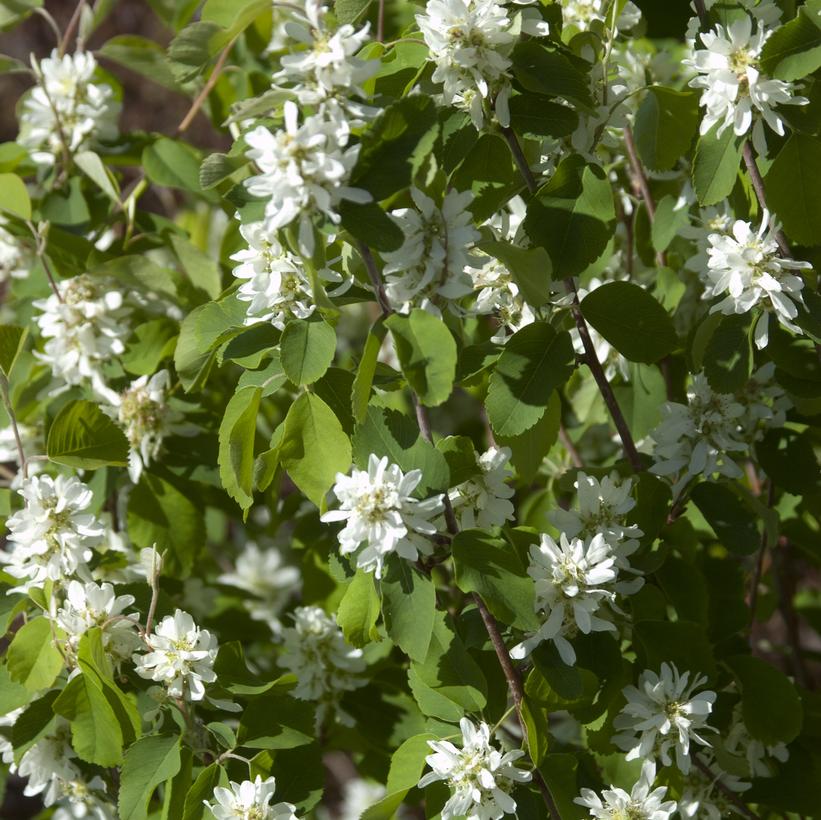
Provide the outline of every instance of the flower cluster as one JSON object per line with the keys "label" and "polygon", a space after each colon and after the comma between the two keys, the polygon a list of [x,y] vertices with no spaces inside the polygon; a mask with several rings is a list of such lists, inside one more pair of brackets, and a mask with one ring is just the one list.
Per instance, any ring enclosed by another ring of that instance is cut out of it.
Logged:
{"label": "flower cluster", "polygon": [[247,780],[240,783],[230,781],[230,788],[218,787],[214,789],[213,802],[203,801],[217,820],[296,820],[295,805],[282,802],[271,805],[276,787],[276,780],[272,776],[264,780],[258,774],[253,781]]}
{"label": "flower cluster", "polygon": [[386,559],[393,553],[406,560],[416,561],[420,554],[430,554],[432,547],[427,537],[436,535],[437,529],[432,519],[443,510],[442,496],[437,495],[423,501],[413,498],[412,494],[422,479],[421,470],[412,470],[405,475],[397,464],[390,464],[387,457],[379,458],[371,453],[367,471],[354,469],[350,476],[338,473],[333,490],[341,508],[324,513],[322,520],[326,522],[346,521],[346,525],[339,533],[340,552],[344,555],[356,553],[356,565],[382,578]]}
{"label": "flower cluster", "polygon": [[646,760],[642,767],[641,775],[629,794],[623,789],[615,787],[603,791],[601,797],[590,789],[581,789],[581,796],[573,801],[587,809],[594,820],[620,820],[627,817],[636,820],[669,820],[678,808],[676,801],[664,800],[668,790],[664,786],[653,788],[656,774],[656,764],[651,760]]}

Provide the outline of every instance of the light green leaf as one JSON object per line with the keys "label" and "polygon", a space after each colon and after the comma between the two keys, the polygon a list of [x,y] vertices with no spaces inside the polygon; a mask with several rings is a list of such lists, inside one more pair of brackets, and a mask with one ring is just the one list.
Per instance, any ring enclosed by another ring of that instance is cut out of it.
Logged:
{"label": "light green leaf", "polygon": [[512,450],[511,461],[522,481],[528,483],[534,479],[544,459],[558,437],[561,419],[561,402],[558,393],[554,391],[549,398],[546,412],[537,423],[521,434],[509,437],[496,435],[497,443],[501,446],[507,446]]}
{"label": "light green leaf", "polygon": [[795,81],[815,72],[821,65],[821,20],[805,7],[801,7],[795,18],[775,29],[768,38],[761,53],[761,69],[766,75],[786,81]]}
{"label": "light green leaf", "polygon": [[339,603],[337,614],[337,622],[342,630],[347,642],[356,647],[362,647],[380,638],[375,627],[380,614],[380,600],[376,590],[373,573],[368,573],[358,568]]}
{"label": "light green leaf", "polygon": [[633,361],[652,363],[669,354],[678,344],[678,338],[671,319],[664,309],[652,295],[638,285],[628,282],[608,282],[590,292],[581,302],[581,310],[586,320],[625,357]]}
{"label": "light green leaf", "polygon": [[518,286],[524,301],[533,307],[540,307],[549,301],[551,297],[552,266],[550,258],[544,248],[522,248],[507,242],[494,240],[480,242],[478,247],[507,267],[514,281]]}
{"label": "light green leaf", "polygon": [[11,372],[15,362],[22,348],[28,333],[28,328],[25,328],[12,325],[0,325],[0,371],[8,378]]}
{"label": "light green leaf", "polygon": [[180,87],[171,71],[163,48],[152,40],[141,36],[125,34],[115,36],[104,43],[99,50],[99,54],[171,91],[180,91]]}
{"label": "light green leaf", "polygon": [[212,800],[214,788],[219,784],[222,768],[216,763],[212,763],[201,771],[192,784],[185,798],[182,820],[201,820],[204,813],[204,800]]}
{"label": "light green leaf", "polygon": [[0,178],[0,211],[4,211],[25,220],[31,219],[31,204],[27,189],[22,179],[14,173],[1,173]]}
{"label": "light green leaf", "polygon": [[123,431],[92,402],[77,400],[63,406],[49,429],[46,448],[49,459],[57,463],[77,468],[93,470],[103,466],[125,466],[128,460],[129,444]]}
{"label": "light green leaf", "polygon": [[333,361],[336,348],[336,335],[333,327],[324,321],[310,321],[295,319],[287,324],[281,338],[280,351],[282,368],[292,383],[298,386],[312,383],[321,378]]}
{"label": "light green leaf", "polygon": [[262,391],[260,387],[246,387],[238,390],[232,397],[227,406],[219,427],[219,449],[218,460],[222,485],[243,510],[247,511],[253,503],[253,494],[254,448],[256,429],[256,423]]}
{"label": "light green leaf", "polygon": [[35,692],[50,687],[63,667],[63,657],[54,645],[53,634],[49,620],[45,617],[35,617],[17,631],[8,649],[8,670],[12,681],[22,684],[30,691]]}
{"label": "light green leaf", "polygon": [[115,178],[107,170],[99,155],[92,151],[81,151],[74,156],[74,160],[80,169],[114,202],[119,202],[119,190]]}
{"label": "light green leaf", "polygon": [[147,176],[150,181],[162,186],[198,193],[202,191],[199,181],[200,158],[197,152],[187,144],[164,137],[161,137],[144,149],[142,155],[142,164]]}
{"label": "light green leaf", "polygon": [[677,199],[670,195],[666,195],[657,204],[651,228],[651,237],[653,248],[660,253],[666,251],[673,239],[678,235],[682,228],[689,225],[689,213],[687,207],[677,207]]}
{"label": "light green leaf", "polygon": [[388,317],[385,322],[393,337],[396,350],[405,377],[421,403],[427,406],[437,406],[447,400],[452,391],[455,374],[457,353],[455,340],[442,320],[421,309],[414,309],[409,316],[395,314]]}
{"label": "light green leaf", "polygon": [[699,138],[693,162],[692,175],[693,186],[701,206],[713,205],[722,201],[732,192],[737,179],[741,157],[742,143],[735,135],[732,128],[726,129],[720,138],[716,136],[717,126]]}
{"label": "light green leaf", "polygon": [[337,21],[340,25],[356,23],[362,19],[372,0],[335,0],[334,5],[334,9]]}
{"label": "light green leaf", "polygon": [[222,280],[220,268],[216,260],[179,235],[172,234],[170,238],[175,252],[191,282],[196,287],[202,290],[212,299],[218,299],[222,290]]}
{"label": "light green leaf", "polygon": [[121,772],[118,806],[120,820],[147,820],[149,802],[154,791],[159,784],[174,776],[180,768],[180,737],[167,735],[153,735],[142,738],[134,743],[126,752]]}
{"label": "light green leaf", "polygon": [[53,704],[54,711],[71,722],[72,746],[79,757],[86,762],[106,767],[117,766],[122,760],[123,738],[120,726],[112,709],[99,686],[92,678],[84,674],[80,674],[70,680]]}
{"label": "light green leaf", "polygon": [[516,436],[531,428],[543,417],[553,391],[561,386],[571,376],[574,354],[570,336],[567,332],[557,333],[546,323],[536,322],[520,330],[508,340],[491,376],[486,401],[486,407],[491,425],[495,433],[505,437]]}
{"label": "light green leaf", "polygon": [[291,406],[286,417],[283,439],[279,449],[280,462],[291,478],[304,494],[320,508],[324,506],[325,495],[333,484],[337,472],[347,472],[351,462],[351,444],[340,423],[326,403],[316,396],[308,393],[299,396]]}
{"label": "light green leaf", "polygon": [[384,321],[381,316],[370,329],[355,376],[352,391],[352,407],[354,419],[358,423],[362,423],[366,415],[379,354],[384,339],[387,331],[384,325]]}
{"label": "light green leaf", "polygon": [[654,171],[667,171],[672,169],[678,161],[688,150],[698,127],[699,119],[699,95],[693,91],[679,91],[659,86],[649,88],[636,115],[634,129],[636,145],[640,158],[647,168]]}

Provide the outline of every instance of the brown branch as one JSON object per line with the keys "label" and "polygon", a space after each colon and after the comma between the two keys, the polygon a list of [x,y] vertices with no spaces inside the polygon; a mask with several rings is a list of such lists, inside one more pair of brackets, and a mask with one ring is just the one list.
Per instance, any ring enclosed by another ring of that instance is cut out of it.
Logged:
{"label": "brown branch", "polygon": [[563,424],[560,424],[559,431],[559,438],[563,446],[567,451],[570,457],[572,465],[577,468],[582,468],[584,465],[579,453],[575,445],[572,441],[566,429]]}
{"label": "brown branch", "polygon": [[[743,158],[755,192],[757,200],[762,211],[770,211],[767,207],[765,190],[763,178],[757,165],[753,148],[750,140],[745,140],[743,148]],[[775,234],[775,238],[781,252],[786,258],[792,258],[792,253],[789,244],[782,230],[778,230]]]}
{"label": "brown branch", "polygon": [[[640,192],[651,223],[655,221],[656,204],[649,186],[649,180],[638,155],[632,130],[629,125],[624,127],[624,140],[629,162],[635,181]],[[661,267],[666,267],[667,261],[665,252],[656,251],[656,262]]]}
{"label": "brown branch", "polygon": [[[585,361],[592,373],[620,436],[626,456],[634,471],[638,472],[642,470],[642,464],[626,421],[598,358],[585,320],[581,312],[576,286],[572,276],[564,279],[565,288],[572,299],[571,309],[585,352]],[[516,134],[509,128],[503,128],[502,132],[509,146],[515,162],[530,192],[534,193],[538,188],[538,184],[528,164]]]}
{"label": "brown branch", "polygon": [[70,40],[77,30],[79,25],[83,9],[85,5],[85,0],[80,0],[76,6],[60,42],[58,52],[61,57],[66,53]]}
{"label": "brown branch", "polygon": [[220,54],[215,64],[214,68],[199,94],[194,100],[189,110],[177,128],[177,134],[179,135],[185,132],[202,106],[219,78],[228,56],[237,39],[236,35],[226,46]]}
{"label": "brown branch", "polygon": [[703,26],[709,23],[709,18],[707,10],[704,4],[704,0],[694,0],[694,4],[698,15],[702,25]]}

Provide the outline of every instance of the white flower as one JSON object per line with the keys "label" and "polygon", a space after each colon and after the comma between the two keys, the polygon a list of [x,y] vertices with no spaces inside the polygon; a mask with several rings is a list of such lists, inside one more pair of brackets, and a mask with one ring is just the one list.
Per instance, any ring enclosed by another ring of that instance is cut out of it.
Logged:
{"label": "white flower", "polygon": [[5,218],[0,215],[0,282],[5,282],[11,279],[19,279],[27,277],[35,261],[34,255],[22,242],[3,227],[6,222]]}
{"label": "white flower", "polygon": [[82,774],[76,764],[71,761],[76,757],[69,742],[70,734],[68,722],[58,718],[58,726],[55,732],[35,742],[23,755],[15,773],[28,781],[24,789],[24,796],[42,795],[44,805],[49,806],[62,796],[62,783],[82,780]]}
{"label": "white flower", "polygon": [[732,226],[732,234],[714,234],[709,237],[708,268],[704,275],[705,283],[704,299],[720,296],[725,297],[711,308],[711,312],[720,312],[726,315],[746,313],[758,306],[765,309],[755,328],[755,344],[760,349],[767,346],[768,340],[768,310],[774,311],[780,324],[799,335],[803,331],[793,323],[798,313],[796,304],[803,304],[801,293],[804,286],[803,280],[790,271],[806,270],[812,267],[809,263],[781,258],[775,236],[777,228],[765,210],[759,230],[755,232],[750,223],[739,220]]}
{"label": "white flower", "polygon": [[333,815],[329,810],[321,806],[317,808],[317,817],[321,820],[359,820],[365,811],[380,800],[386,795],[385,785],[357,777],[346,781],[342,787],[342,796],[341,803],[334,807]]}
{"label": "white flower", "polygon": [[[12,766],[14,760],[14,748],[11,741],[4,735],[0,733],[0,759],[4,765]],[[18,718],[24,711],[25,707],[20,707],[0,716],[0,728],[10,728],[14,726]]]}
{"label": "white flower", "polygon": [[[497,315],[502,326],[515,332],[534,322],[536,318],[533,310],[525,301],[507,266],[495,258],[481,254],[475,254],[473,263],[465,269],[472,280],[473,287],[478,293],[473,309],[476,314],[481,315],[493,314]],[[503,332],[493,337],[492,342],[504,343],[506,334]]]}
{"label": "white flower", "polygon": [[276,783],[274,776],[263,780],[258,774],[254,781],[246,780],[241,783],[230,781],[230,788],[216,787],[213,793],[214,803],[204,802],[217,820],[296,820],[295,806],[286,802],[270,805],[274,795]]}
{"label": "white flower", "polygon": [[491,746],[490,729],[483,721],[477,727],[467,718],[462,718],[460,722],[462,737],[462,749],[447,740],[427,742],[434,753],[425,759],[432,771],[422,777],[418,784],[419,789],[438,781],[445,781],[451,791],[451,795],[441,812],[442,820],[464,816],[468,820],[498,820],[506,814],[513,814],[516,810],[516,803],[509,793],[516,783],[525,783],[531,780],[531,773],[517,768],[511,764],[525,754],[521,749],[503,753]]}
{"label": "white flower", "polygon": [[[613,14],[613,2],[609,0],[560,0],[562,11],[563,22],[565,26],[572,26],[582,31],[587,30],[594,21],[611,23]],[[641,18],[641,11],[634,3],[628,0],[616,19],[616,30],[628,30],[637,25]]]}
{"label": "white flower", "polygon": [[675,666],[662,663],[659,675],[649,669],[641,673],[637,687],[631,685],[622,690],[628,702],[614,721],[614,727],[620,732],[612,738],[616,746],[627,752],[626,760],[659,758],[665,767],[673,764],[671,753],[675,753],[675,764],[686,775],[690,769],[690,744],[692,740],[706,746],[710,745],[698,732],[713,729],[706,723],[716,698],[715,692],[709,690],[694,694],[708,680],[703,676],[694,676],[690,683],[691,672],[680,674]]}
{"label": "white flower", "polygon": [[88,781],[81,775],[72,780],[60,780],[58,789],[59,795],[59,801],[52,816],[52,820],[72,820],[76,819],[93,820],[117,820],[118,816],[115,805],[102,797],[106,789],[106,785],[101,777],[95,776]]}
{"label": "white flower", "polygon": [[752,737],[743,719],[741,705],[737,704],[733,711],[732,722],[726,736],[722,742],[724,751],[734,756],[744,758],[751,777],[772,777],[775,769],[767,759],[771,758],[782,763],[788,762],[790,755],[789,750],[785,743],[781,742],[768,746],[756,738]]}
{"label": "white flower", "polygon": [[120,286],[114,280],[84,274],[58,283],[62,301],[53,292],[47,299],[35,301],[33,305],[43,313],[35,318],[42,336],[47,340],[42,353],[34,353],[38,358],[49,365],[55,378],[69,386],[88,384],[101,397],[113,405],[117,400],[117,394],[106,386],[102,373],[102,366],[124,352],[126,339],[131,331],[125,322],[130,311],[124,305]]}
{"label": "white flower", "polygon": [[23,591],[42,586],[47,580],[61,581],[79,572],[87,574],[86,565],[92,556],[91,550],[101,539],[104,529],[94,516],[85,512],[92,503],[93,497],[91,490],[74,476],[51,476],[44,475],[27,478],[18,492],[25,499],[25,507],[8,518],[6,525],[9,531],[8,542],[14,546],[11,555],[2,554],[2,561],[7,563],[6,572],[24,582],[16,589]]}
{"label": "white flower", "polygon": [[405,208],[393,211],[390,215],[404,233],[404,242],[398,250],[382,253],[385,264],[386,291],[391,303],[402,312],[408,312],[411,307],[446,300],[457,300],[473,291],[473,283],[464,270],[471,260],[469,252],[472,245],[479,240],[480,235],[474,227],[468,207],[473,199],[472,192],[447,191],[441,207],[419,189],[412,187],[410,192],[417,209]]}
{"label": "white flower", "polygon": [[97,627],[102,628],[105,649],[119,662],[129,658],[139,645],[139,639],[133,630],[137,623],[137,614],[123,616],[124,610],[133,604],[136,599],[131,595],[116,596],[113,586],[109,583],[98,584],[93,582],[83,583],[73,580],[68,583],[66,598],[61,608],[57,610],[55,618],[58,625],[67,635],[71,644],[75,649],[81,636],[90,629]]}
{"label": "white flower", "polygon": [[598,820],[669,820],[677,809],[676,801],[664,801],[667,791],[666,787],[652,788],[655,779],[656,765],[652,760],[646,760],[642,767],[641,775],[629,794],[621,788],[614,787],[604,790],[601,797],[589,789],[581,789],[581,796],[573,801],[588,809],[590,818]]}
{"label": "white flower", "polygon": [[19,143],[32,150],[32,157],[37,164],[51,165],[62,150],[61,140],[65,140],[67,149],[73,154],[92,145],[98,140],[111,141],[117,137],[117,118],[121,107],[109,85],[92,81],[97,65],[94,56],[89,51],[59,56],[55,49],[50,57],[40,61],[32,60],[32,66],[39,82],[23,104]]}
{"label": "white flower", "polygon": [[273,83],[295,83],[291,89],[301,106],[318,106],[331,100],[355,116],[361,116],[365,108],[349,100],[350,96],[367,97],[361,85],[378,71],[380,64],[378,60],[363,60],[355,56],[371,39],[369,23],[358,31],[351,24],[345,24],[332,33],[318,17],[315,25],[307,20],[286,23],[288,35],[300,45],[306,47],[280,57],[281,70],[274,75]]}
{"label": "white flower", "polygon": [[[718,124],[717,136],[721,135],[729,126],[738,137],[746,135],[753,124],[754,115],[759,115],[779,135],[785,135],[784,122],[774,108],[783,104],[800,105],[809,102],[806,98],[793,96],[793,83],[768,78],[760,73],[759,59],[768,35],[761,21],[754,30],[752,18],[745,15],[725,26],[717,25],[713,31],[701,33],[700,37],[705,48],[695,50],[692,60],[684,61],[700,74],[689,83],[692,87],[704,89],[700,105],[707,110],[699,128],[702,135]],[[758,119],[758,134],[754,135],[758,146],[763,142],[763,133]]]}
{"label": "white flower", "polygon": [[535,608],[544,618],[541,628],[511,650],[511,656],[516,659],[524,658],[543,641],[552,641],[566,665],[574,665],[577,653],[568,639],[579,631],[585,634],[596,631],[614,631],[614,624],[595,615],[604,600],[613,600],[615,593],[603,587],[616,580],[615,561],[609,546],[600,533],[587,542],[577,538],[570,540],[562,532],[559,545],[548,534],[542,534],[540,544],[531,546],[528,573],[535,581]]}
{"label": "white flower", "polygon": [[344,691],[351,690],[366,685],[367,680],[355,677],[366,669],[362,651],[347,644],[341,630],[337,625],[334,617],[327,615],[320,607],[298,607],[293,613],[294,627],[285,627],[282,632],[284,647],[277,664],[297,675],[297,685],[292,693],[297,699],[319,701],[326,705],[334,703]]}
{"label": "white flower", "polygon": [[132,482],[137,483],[144,469],[159,457],[165,437],[174,431],[174,422],[181,420],[181,415],[170,408],[167,402],[167,395],[170,385],[170,377],[168,371],[162,370],[149,377],[145,375],[133,381],[130,385],[120,396],[116,407],[118,420],[123,427],[130,444],[128,471]]}
{"label": "white flower", "polygon": [[460,529],[471,529],[477,527],[483,529],[501,526],[514,517],[514,508],[509,499],[513,497],[515,491],[505,481],[513,474],[508,464],[512,454],[509,447],[493,447],[475,459],[480,469],[480,474],[450,490],[449,497]]}
{"label": "white flower", "polygon": [[468,111],[476,127],[481,128],[484,122],[484,103],[496,96],[502,98],[500,106],[497,100],[497,116],[502,125],[510,125],[506,102],[510,89],[506,73],[511,64],[508,55],[519,34],[518,28],[502,4],[493,0],[428,0],[424,13],[416,14],[416,20],[436,66],[432,79],[443,84],[443,97],[445,105],[455,105]]}
{"label": "white flower", "polygon": [[[636,502],[631,496],[633,482],[631,478],[622,479],[614,473],[599,480],[580,471],[576,480],[578,511],[557,509],[549,514],[551,522],[570,538],[578,537],[586,540],[601,534],[612,551],[615,565],[619,572],[638,573],[630,567],[628,557],[640,547],[637,540],[645,533],[637,526],[626,523],[626,514],[635,507]],[[630,582],[620,581],[614,588],[622,594],[631,594],[643,586],[643,579],[637,578]]]}
{"label": "white flower", "polygon": [[338,536],[341,554],[355,553],[363,543],[365,547],[357,552],[357,565],[381,578],[387,556],[394,553],[407,560],[416,561],[419,553],[430,554],[432,546],[424,536],[434,536],[437,531],[431,519],[443,510],[443,502],[441,494],[420,502],[411,495],[423,477],[420,470],[412,470],[406,476],[396,464],[390,464],[387,457],[379,458],[371,453],[367,471],[353,469],[350,477],[338,472],[333,490],[340,503],[340,508],[326,513],[320,519],[325,522],[347,521]]}
{"label": "white flower", "polygon": [[220,575],[217,580],[221,583],[235,587],[249,593],[254,597],[245,601],[246,607],[254,619],[266,621],[274,633],[280,633],[281,627],[278,616],[288,601],[299,588],[301,578],[299,570],[295,567],[284,565],[281,552],[273,547],[262,550],[253,542],[248,541],[236,560],[234,571]]}
{"label": "white flower", "polygon": [[781,427],[785,424],[787,411],[794,406],[783,389],[774,379],[775,366],[774,362],[767,362],[754,372],[743,389],[736,394],[736,399],[744,408],[744,415],[739,419],[745,440],[760,440],[768,429]]}
{"label": "white flower", "polygon": [[[261,321],[268,321],[281,331],[291,318],[308,319],[315,311],[313,287],[301,258],[289,252],[263,222],[243,224],[239,231],[249,246],[232,255],[231,259],[240,263],[233,270],[233,274],[237,279],[244,280],[237,293],[237,299],[248,303],[245,325],[251,325]],[[318,273],[320,280],[344,284],[329,295],[337,295],[347,288],[351,282],[343,282],[341,275],[326,267]]]}
{"label": "white flower", "polygon": [[345,140],[341,139],[341,122],[322,115],[307,116],[300,126],[298,108],[292,100],[284,104],[284,127],[275,133],[263,126],[258,126],[244,136],[249,147],[246,156],[255,162],[261,173],[245,180],[244,185],[253,196],[266,198],[265,215],[266,230],[273,232],[299,220],[300,251],[310,256],[314,248],[312,216],[319,212],[336,225],[340,219],[336,209],[341,200],[346,199],[361,203],[372,200],[368,192],[344,185],[358,157],[358,145],[345,149]]}
{"label": "white flower", "polygon": [[[729,234],[735,221],[726,203],[719,207],[712,206],[702,210],[695,224],[690,224],[682,227],[679,231],[681,236],[694,242],[696,246],[695,253],[686,260],[685,264],[688,269],[702,274],[708,265],[708,250],[711,244],[710,237],[716,234]],[[687,201],[688,206],[693,203]]]}
{"label": "white flower", "polygon": [[710,754],[704,762],[710,772],[710,778],[698,768],[693,768],[690,772],[679,800],[679,812],[683,820],[722,820],[728,816],[736,813],[736,807],[718,786],[719,782],[723,788],[738,795],[751,788],[752,784],[722,770]]}
{"label": "white flower", "polygon": [[664,476],[678,476],[672,489],[676,496],[690,479],[700,475],[710,478],[717,474],[736,479],[743,474],[728,452],[744,452],[749,448],[740,436],[740,422],[745,410],[732,395],[713,392],[703,374],[696,374],[688,391],[688,405],[668,402],[662,406],[662,421],[650,434],[655,443],[654,454],[655,461],[649,472]]}
{"label": "white flower", "polygon": [[149,649],[148,653],[133,655],[136,671],[141,677],[164,683],[170,695],[179,698],[189,696],[191,700],[201,700],[204,696],[204,684],[217,680],[212,667],[216,658],[218,646],[216,638],[209,632],[198,628],[190,614],[177,609],[173,616],[166,616],[146,639]]}

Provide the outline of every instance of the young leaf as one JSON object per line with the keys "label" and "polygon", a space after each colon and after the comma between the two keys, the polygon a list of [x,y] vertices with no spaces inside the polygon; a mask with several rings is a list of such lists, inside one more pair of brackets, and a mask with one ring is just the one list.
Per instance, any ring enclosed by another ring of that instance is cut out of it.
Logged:
{"label": "young leaf", "polygon": [[48,617],[38,617],[32,619],[17,631],[8,649],[8,670],[12,681],[22,684],[30,691],[36,692],[50,687],[63,667],[63,657],[54,645],[53,633]]}
{"label": "young leaf", "polygon": [[342,630],[347,642],[356,647],[361,647],[379,638],[376,626],[380,613],[380,600],[376,590],[373,574],[358,569],[339,603],[337,614],[337,622]]}
{"label": "young leaf", "polygon": [[1,173],[0,178],[0,210],[25,220],[31,219],[32,212],[30,198],[23,180],[14,173]]}
{"label": "young leaf", "polygon": [[775,29],[767,40],[761,54],[761,70],[769,76],[787,81],[798,80],[816,71],[821,65],[821,27],[816,13],[815,19],[807,7],[801,7],[796,17]]}
{"label": "young leaf", "polygon": [[221,482],[226,491],[240,506],[245,512],[253,504],[253,494],[254,448],[257,416],[262,390],[258,387],[246,387],[240,389],[233,395],[226,408],[219,430],[219,454],[218,459]]}
{"label": "young leaf", "polygon": [[431,580],[404,560],[390,561],[388,574],[381,580],[382,607],[386,630],[391,640],[413,660],[423,662],[430,644],[436,609],[436,594],[434,585]]}
{"label": "young leaf", "polygon": [[387,331],[384,325],[384,320],[380,317],[370,329],[355,376],[352,388],[352,407],[354,419],[358,423],[362,423],[366,415],[379,354],[384,339]]}
{"label": "young leaf", "polygon": [[693,186],[701,206],[713,205],[722,201],[731,193],[737,180],[741,159],[742,143],[735,135],[732,128],[726,129],[720,138],[716,136],[717,126],[699,138],[693,162],[692,176]]}
{"label": "young leaf", "polygon": [[93,470],[103,466],[125,466],[128,460],[129,444],[124,432],[92,402],[78,399],[63,406],[49,429],[46,448],[49,460],[75,468]]}
{"label": "young leaf", "polygon": [[333,361],[336,348],[336,335],[333,327],[324,321],[297,320],[292,321],[286,326],[281,338],[280,351],[282,368],[292,383],[299,386],[316,382],[326,371]]}
{"label": "young leaf", "polygon": [[120,820],[147,820],[148,812],[148,804],[155,789],[161,783],[176,775],[180,767],[180,737],[168,735],[153,735],[144,737],[134,743],[126,752],[121,772],[118,806]]}
{"label": "young leaf", "polygon": [[404,375],[423,405],[436,406],[447,400],[452,391],[455,374],[457,353],[455,340],[442,320],[421,309],[414,309],[409,316],[394,314],[385,319],[385,324],[391,332]]}
{"label": "young leaf", "polygon": [[285,420],[284,436],[279,449],[280,462],[296,485],[318,507],[323,508],[325,495],[332,485],[338,472],[347,472],[351,462],[351,444],[340,423],[327,404],[315,395],[304,393],[291,405]]}
{"label": "young leaf", "polygon": [[28,333],[28,328],[25,328],[12,325],[0,325],[0,370],[4,376],[8,378],[16,360],[22,348]]}
{"label": "young leaf", "polygon": [[636,115],[634,129],[636,146],[641,160],[648,169],[655,171],[667,171],[672,169],[689,148],[699,123],[699,105],[698,94],[693,91],[679,91],[659,86],[649,88]]}

